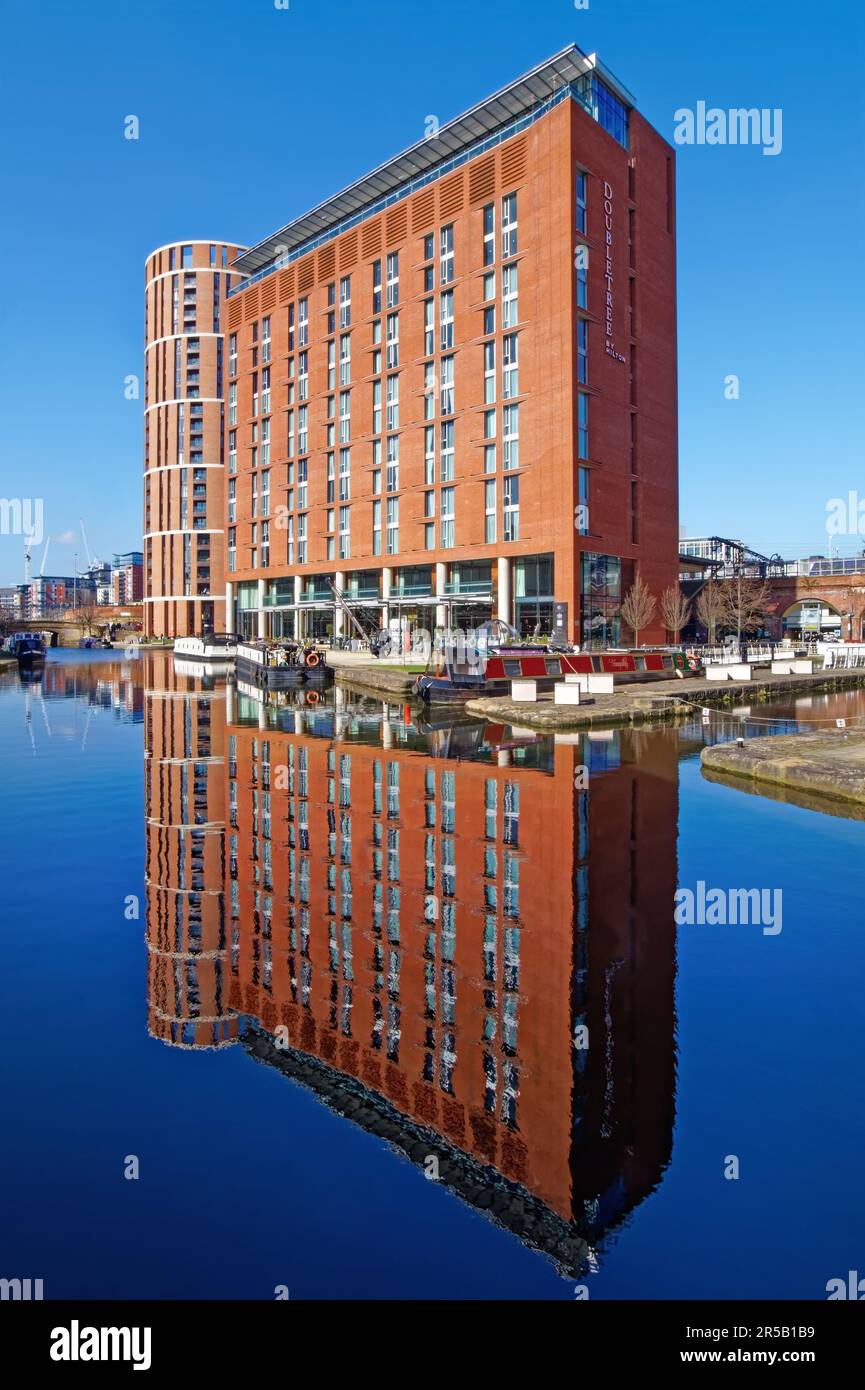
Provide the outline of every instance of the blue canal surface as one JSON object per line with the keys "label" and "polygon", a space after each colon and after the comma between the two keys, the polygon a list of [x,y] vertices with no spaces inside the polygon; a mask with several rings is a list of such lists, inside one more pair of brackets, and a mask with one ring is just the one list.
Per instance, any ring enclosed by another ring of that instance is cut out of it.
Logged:
{"label": "blue canal surface", "polygon": [[[825,1299],[827,1280],[865,1269],[861,1063],[865,823],[707,781],[698,754],[705,741],[865,713],[861,694],[755,709],[763,725],[730,713],[670,729],[553,739],[462,721],[438,727],[408,710],[329,692],[320,704],[267,705],[221,678],[186,674],[164,653],[134,659],[53,652],[40,683],[0,676],[3,1039],[2,1276],[43,1278],[46,1298],[272,1298],[280,1285],[294,1298],[573,1299],[579,1285],[597,1299]],[[782,930],[770,935],[759,925],[676,925],[673,894],[698,885],[783,891]]]}

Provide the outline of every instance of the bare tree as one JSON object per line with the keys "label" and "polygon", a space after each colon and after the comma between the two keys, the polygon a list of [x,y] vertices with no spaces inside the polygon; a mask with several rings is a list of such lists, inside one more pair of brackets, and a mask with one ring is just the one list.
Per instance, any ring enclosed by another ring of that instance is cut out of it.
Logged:
{"label": "bare tree", "polygon": [[632,629],[635,647],[639,645],[639,634],[654,618],[657,606],[656,600],[639,574],[621,602],[621,614],[628,626]]}
{"label": "bare tree", "polygon": [[724,619],[726,611],[723,591],[721,585],[713,581],[708,581],[699,592],[696,598],[696,611],[699,621],[707,630],[709,645],[715,645],[717,629]]}
{"label": "bare tree", "polygon": [[667,631],[672,634],[675,646],[679,643],[681,631],[687,624],[691,615],[691,603],[682,592],[678,583],[674,583],[665,588],[661,595],[660,603],[661,613]]}
{"label": "bare tree", "polygon": [[97,605],[95,597],[92,593],[86,591],[79,600],[78,604],[72,616],[86,629],[86,635],[91,637],[95,624]]}
{"label": "bare tree", "polygon": [[735,630],[737,639],[741,639],[743,633],[753,632],[762,626],[766,607],[770,598],[770,586],[763,580],[753,579],[738,575],[721,583],[724,608],[724,621],[731,630]]}

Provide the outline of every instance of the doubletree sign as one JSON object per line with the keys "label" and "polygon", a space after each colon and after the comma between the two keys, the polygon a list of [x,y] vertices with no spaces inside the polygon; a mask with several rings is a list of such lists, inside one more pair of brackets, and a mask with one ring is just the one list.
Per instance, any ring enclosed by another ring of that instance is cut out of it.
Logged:
{"label": "doubletree sign", "polygon": [[608,355],[621,362],[625,363],[625,357],[615,349],[613,338],[613,286],[614,280],[612,262],[613,232],[613,187],[605,180],[604,185],[605,256],[605,270],[604,277],[606,289],[605,329],[606,337],[605,350]]}

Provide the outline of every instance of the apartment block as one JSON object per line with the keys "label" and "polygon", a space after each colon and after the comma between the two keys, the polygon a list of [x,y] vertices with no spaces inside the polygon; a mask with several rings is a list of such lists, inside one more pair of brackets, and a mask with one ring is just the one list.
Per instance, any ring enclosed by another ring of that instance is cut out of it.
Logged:
{"label": "apartment block", "polygon": [[[619,614],[622,597],[638,572],[656,595],[678,577],[675,151],[640,115],[630,94],[597,59],[571,46],[245,252],[220,277],[226,310],[208,338],[195,326],[200,390],[205,356],[214,375],[202,405],[189,396],[190,341],[171,307],[185,268],[149,261],[150,295],[147,569],[148,630],[189,631],[207,617],[250,636],[323,636],[342,633],[346,620],[331,585],[353,606],[392,628],[463,626],[499,615],[525,633],[552,630],[555,603],[566,605],[568,636],[601,646],[631,640]],[[210,421],[209,447],[193,446],[193,419]],[[193,245],[192,275],[208,274],[206,247]],[[220,603],[224,543],[226,607]],[[659,621],[641,640],[662,638]],[[224,512],[212,494],[224,482]],[[226,390],[224,454],[219,438]]]}
{"label": "apartment block", "polygon": [[163,246],[148,257],[145,269],[144,590],[145,632],[149,636],[190,634],[208,628],[225,629],[224,530],[224,339],[222,315],[225,296],[239,278],[228,269],[240,250],[234,243],[194,241]]}

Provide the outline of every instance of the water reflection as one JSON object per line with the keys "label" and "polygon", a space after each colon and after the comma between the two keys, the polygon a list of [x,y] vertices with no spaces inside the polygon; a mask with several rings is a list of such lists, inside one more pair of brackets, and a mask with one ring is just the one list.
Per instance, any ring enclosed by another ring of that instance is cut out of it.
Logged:
{"label": "water reflection", "polygon": [[678,735],[674,729],[549,737],[471,721],[431,721],[408,709],[350,700],[339,688],[314,705],[299,691],[266,701],[218,678],[179,673],[168,658],[152,661],[145,700],[148,1027],[165,1044],[194,1048],[242,1045],[255,1060],[285,1073],[343,1116],[386,1141],[426,1173],[574,1276],[592,1262],[605,1237],[658,1184],[670,1155],[675,1093],[674,993]]}

